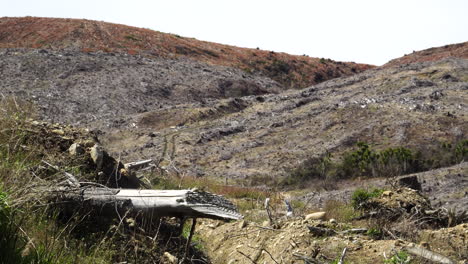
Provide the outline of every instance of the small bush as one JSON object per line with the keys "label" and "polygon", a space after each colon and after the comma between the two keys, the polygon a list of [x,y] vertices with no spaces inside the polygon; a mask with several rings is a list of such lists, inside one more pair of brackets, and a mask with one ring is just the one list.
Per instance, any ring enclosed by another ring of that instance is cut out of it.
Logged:
{"label": "small bush", "polygon": [[384,263],[389,264],[406,264],[411,263],[411,259],[407,252],[403,251],[396,252],[393,256],[388,259],[385,260]]}
{"label": "small bush", "polygon": [[332,155],[328,152],[321,156],[308,158],[299,166],[291,171],[289,175],[281,182],[281,186],[288,186],[302,184],[307,181],[316,180],[329,180],[346,179],[358,177],[392,177],[429,170],[454,165],[468,159],[468,140],[462,140],[455,143],[442,143],[429,146],[423,146],[417,151],[401,146],[387,148],[379,151],[373,149],[368,143],[362,142],[358,142],[355,149],[345,152],[340,159],[332,162]]}
{"label": "small bush", "polygon": [[380,229],[376,228],[369,228],[367,232],[366,231],[366,235],[367,235],[374,239],[380,239],[382,236],[382,231]]}
{"label": "small bush", "polygon": [[363,189],[357,189],[357,190],[353,192],[351,199],[353,208],[357,209],[361,209],[362,204],[372,198],[380,196],[383,192],[383,191],[384,190],[375,188],[370,191]]}

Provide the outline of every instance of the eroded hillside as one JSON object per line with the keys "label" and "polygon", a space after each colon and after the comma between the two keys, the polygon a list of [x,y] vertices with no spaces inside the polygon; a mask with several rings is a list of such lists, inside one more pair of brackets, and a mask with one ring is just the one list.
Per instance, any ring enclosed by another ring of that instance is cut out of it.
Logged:
{"label": "eroded hillside", "polygon": [[468,127],[467,117],[468,61],[463,59],[447,59],[436,62],[428,62],[390,68],[372,70],[350,77],[333,80],[298,91],[293,91],[274,95],[254,96],[216,101],[205,104],[186,104],[135,115],[122,122],[121,128],[106,134],[102,139],[114,153],[118,153],[131,159],[146,158],[160,159],[189,175],[208,175],[226,178],[249,178],[261,176],[275,177],[287,175],[294,168],[310,157],[316,157],[329,152],[337,157],[360,141],[370,143],[376,149],[402,146],[416,151],[429,152],[445,142],[453,143],[465,139]]}
{"label": "eroded hillside", "polygon": [[34,48],[68,50],[91,52],[100,51],[122,53],[133,55],[137,54],[149,57],[176,58],[187,58],[205,63],[233,67],[248,72],[259,73],[281,83],[284,88],[304,87],[337,77],[351,75],[371,68],[374,66],[349,62],[338,62],[327,59],[312,58],[307,56],[298,56],[255,49],[242,48],[197,40],[146,29],[96,21],[73,19],[27,17],[16,18],[4,17],[0,19],[0,48]]}

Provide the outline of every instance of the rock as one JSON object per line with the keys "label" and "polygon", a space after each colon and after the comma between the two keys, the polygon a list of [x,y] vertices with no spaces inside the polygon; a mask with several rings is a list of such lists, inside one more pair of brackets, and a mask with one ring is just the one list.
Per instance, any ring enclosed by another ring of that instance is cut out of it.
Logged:
{"label": "rock", "polygon": [[337,224],[337,221],[336,220],[332,218],[332,219],[329,220],[329,223],[333,224]]}
{"label": "rock", "polygon": [[164,252],[163,257],[167,259],[170,263],[174,263],[174,264],[178,263],[178,258],[174,256],[168,252]]}
{"label": "rock", "polygon": [[63,136],[65,133],[62,129],[55,129],[50,132],[57,134],[58,135],[59,135]]}
{"label": "rock", "polygon": [[91,158],[96,165],[99,170],[102,166],[104,154],[104,152],[99,144],[96,144],[91,148],[90,153]]}
{"label": "rock", "polygon": [[129,227],[134,227],[135,225],[135,220],[132,218],[127,218],[126,221]]}
{"label": "rock", "polygon": [[68,150],[71,156],[77,156],[81,155],[85,153],[85,149],[79,144],[77,143],[73,143]]}
{"label": "rock", "polygon": [[241,220],[239,224],[239,229],[241,229],[247,226],[247,224],[245,220]]}
{"label": "rock", "polygon": [[326,212],[314,212],[316,213],[312,213],[305,216],[305,220],[323,220],[325,218],[326,214]]}
{"label": "rock", "polygon": [[385,191],[381,194],[384,196],[390,196],[394,193],[391,191],[387,191],[389,190]]}

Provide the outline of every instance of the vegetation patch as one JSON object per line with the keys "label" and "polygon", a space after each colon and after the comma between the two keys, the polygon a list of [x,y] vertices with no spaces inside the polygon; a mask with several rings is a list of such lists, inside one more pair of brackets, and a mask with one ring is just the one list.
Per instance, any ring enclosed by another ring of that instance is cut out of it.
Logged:
{"label": "vegetation patch", "polygon": [[307,181],[324,180],[334,180],[347,179],[359,177],[394,177],[407,174],[425,171],[457,164],[468,159],[468,140],[464,139],[454,143],[437,143],[431,147],[426,147],[416,150],[401,146],[388,148],[381,150],[374,150],[369,143],[361,142],[357,142],[355,149],[345,152],[340,159],[333,159],[332,153],[327,152],[319,157],[311,157],[303,162],[299,167],[294,169],[281,183],[282,186],[293,186]]}

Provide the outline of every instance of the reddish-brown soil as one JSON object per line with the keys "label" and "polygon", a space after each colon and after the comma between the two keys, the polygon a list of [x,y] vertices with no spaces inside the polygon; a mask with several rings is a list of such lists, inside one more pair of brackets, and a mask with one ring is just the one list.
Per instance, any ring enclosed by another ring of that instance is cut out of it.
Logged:
{"label": "reddish-brown soil", "polygon": [[400,58],[393,59],[383,66],[385,67],[401,65],[402,64],[408,64],[418,62],[435,61],[443,59],[449,57],[456,57],[461,58],[468,59],[468,42],[463,42],[463,43],[441,46],[443,47],[435,47],[411,53]]}
{"label": "reddish-brown soil", "polygon": [[74,49],[86,52],[97,51],[113,52],[170,58],[185,57],[212,64],[228,66],[239,68],[249,72],[256,72],[261,73],[281,83],[286,88],[296,87],[301,88],[337,77],[351,75],[374,67],[373,66],[351,62],[338,62],[328,59],[313,58],[306,56],[298,56],[261,50],[242,48],[197,40],[193,38],[187,38],[172,34],[163,33],[147,29],[96,21],[75,19],[24,17],[2,17],[0,21],[0,48]]}

